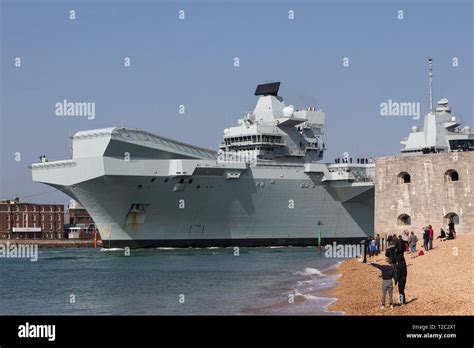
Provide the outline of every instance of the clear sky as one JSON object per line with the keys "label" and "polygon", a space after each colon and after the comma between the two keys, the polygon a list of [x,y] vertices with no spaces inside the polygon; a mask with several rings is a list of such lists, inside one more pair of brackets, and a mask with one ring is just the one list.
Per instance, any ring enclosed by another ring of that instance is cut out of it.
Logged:
{"label": "clear sky", "polygon": [[[399,1],[185,1],[43,1],[1,0],[0,199],[19,195],[24,201],[64,203],[69,199],[61,193],[36,194],[52,190],[47,186],[32,182],[29,167],[43,153],[51,160],[69,158],[69,133],[81,130],[123,125],[139,128],[201,146],[216,148],[222,139],[223,129],[232,125],[240,116],[254,108],[256,98],[253,94],[258,83],[281,81],[280,96],[297,108],[315,106],[326,111],[325,142],[328,148],[324,161],[331,162],[347,150],[353,158],[398,154],[401,141],[414,125],[422,123],[410,117],[382,117],[379,104],[389,101],[420,102],[422,116],[428,109],[427,58],[434,59],[434,101],[447,96],[454,113],[473,127],[474,104],[473,97],[473,2],[469,0]],[[55,104],[61,100],[95,102],[96,114],[93,120],[82,117],[59,117],[55,115]],[[124,57],[130,57],[131,67],[124,67]],[[69,18],[71,8],[77,13],[75,21]],[[177,113],[180,104],[185,106],[185,115]],[[21,57],[21,67],[15,67],[15,57]],[[178,19],[180,9],[185,11],[185,20]],[[343,57],[349,58],[349,67],[343,67]],[[239,57],[240,67],[234,67],[234,57]],[[460,65],[453,67],[453,57],[457,57]],[[294,20],[288,18],[290,9],[294,11]],[[15,161],[16,152],[21,153],[21,161]],[[398,19],[400,9],[405,19]]]}

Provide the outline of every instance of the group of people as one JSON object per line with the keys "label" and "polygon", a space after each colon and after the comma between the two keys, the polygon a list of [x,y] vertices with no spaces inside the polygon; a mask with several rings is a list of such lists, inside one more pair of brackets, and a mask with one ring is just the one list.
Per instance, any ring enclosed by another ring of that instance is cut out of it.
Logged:
{"label": "group of people", "polygon": [[440,231],[440,235],[436,238],[439,239],[441,240],[439,241],[444,241],[453,239],[457,238],[455,236],[456,232],[453,230],[447,230],[449,231],[448,234],[441,228]]}
{"label": "group of people", "polygon": [[472,151],[470,146],[468,142],[465,142],[465,143],[461,145],[462,144],[459,144],[457,150],[460,152],[465,152]]}
{"label": "group of people", "polygon": [[454,221],[451,219],[448,224],[448,231],[447,235],[446,233],[441,227],[440,231],[440,235],[436,238],[439,239],[442,241],[451,240],[456,238],[456,232],[454,226]]}
{"label": "group of people", "polygon": [[[434,230],[433,229],[432,225],[429,225],[423,228],[423,246],[426,251],[433,249]],[[442,241],[443,241],[455,239],[456,233],[454,227],[454,223],[452,219],[451,219],[448,224],[448,233],[447,235],[443,228],[440,229],[440,235],[436,238]]]}
{"label": "group of people", "polygon": [[409,233],[406,229],[402,234],[397,236],[396,234],[390,235],[385,239],[384,235],[381,239],[380,234],[377,234],[375,238],[371,236],[368,237],[366,245],[366,254],[373,259],[380,254],[380,252],[391,247],[398,244],[399,241],[403,241],[399,243],[403,246],[405,251],[416,252],[416,243],[418,242],[418,238],[414,234],[413,232]]}
{"label": "group of people", "polygon": [[[393,287],[398,285],[399,301],[400,305],[406,304],[405,288],[407,277],[407,267],[404,255],[405,252],[412,254],[412,258],[417,256],[417,245],[418,239],[413,231],[404,230],[402,234],[398,235],[395,234],[388,236],[386,240],[380,238],[378,233],[375,238],[369,237],[367,241],[367,247],[364,252],[373,259],[370,261],[375,261],[376,256],[380,254],[382,249],[386,248],[385,255],[387,264],[383,265],[373,262],[368,263],[381,271],[382,281],[382,290],[381,309],[385,308],[386,296],[388,292],[389,298],[389,306],[393,309]],[[433,249],[434,229],[429,225],[423,228],[423,246],[418,253],[419,256],[424,255],[423,248],[427,251]],[[443,241],[457,238],[452,218],[448,224],[448,235],[441,227],[440,234],[437,238]],[[363,261],[366,262],[365,256]]]}

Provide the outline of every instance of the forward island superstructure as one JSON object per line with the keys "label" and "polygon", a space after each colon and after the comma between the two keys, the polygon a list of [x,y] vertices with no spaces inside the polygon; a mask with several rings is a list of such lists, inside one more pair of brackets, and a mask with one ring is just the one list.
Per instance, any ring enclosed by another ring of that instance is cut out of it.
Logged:
{"label": "forward island superstructure", "polygon": [[223,140],[217,152],[153,134],[139,129],[120,127],[77,132],[72,138],[73,159],[58,161],[48,161],[43,157],[40,162],[32,165],[33,180],[56,188],[81,203],[96,222],[105,248],[124,247],[189,247],[236,246],[317,245],[319,231],[323,242],[359,242],[373,232],[374,190],[373,186],[374,164],[321,164],[325,149],[323,138],[324,112],[313,107],[298,111],[291,105],[287,106],[278,94],[280,82],[259,85],[255,93],[258,98],[255,110],[241,118],[236,126],[224,130]]}
{"label": "forward island superstructure", "polygon": [[402,155],[412,155],[432,153],[444,153],[456,151],[474,151],[474,134],[469,125],[463,125],[459,117],[454,115],[448,103],[448,99],[443,98],[438,101],[436,109],[433,106],[433,95],[432,82],[433,78],[432,59],[429,59],[429,112],[425,115],[423,125],[421,129],[417,126],[413,126],[408,137],[401,141],[403,147],[401,150]]}

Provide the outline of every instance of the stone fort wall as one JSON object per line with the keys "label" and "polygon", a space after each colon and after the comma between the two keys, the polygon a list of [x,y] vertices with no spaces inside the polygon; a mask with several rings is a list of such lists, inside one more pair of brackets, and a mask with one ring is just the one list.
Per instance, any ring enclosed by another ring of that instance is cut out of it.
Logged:
{"label": "stone fort wall", "polygon": [[435,231],[435,237],[439,234],[440,227],[447,231],[447,216],[452,215],[454,219],[456,232],[463,233],[474,233],[474,198],[472,192],[474,185],[474,152],[451,152],[453,153],[424,154],[409,156],[401,156],[381,157],[376,159],[375,196],[375,234],[379,233],[400,234],[405,228],[419,235],[423,226],[431,224]]}

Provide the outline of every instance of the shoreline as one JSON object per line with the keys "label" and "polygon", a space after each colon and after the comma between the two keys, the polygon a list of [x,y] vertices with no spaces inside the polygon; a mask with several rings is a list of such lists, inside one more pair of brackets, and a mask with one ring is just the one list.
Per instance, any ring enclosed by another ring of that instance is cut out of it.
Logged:
{"label": "shoreline", "polygon": [[[345,315],[474,315],[474,292],[472,288],[474,235],[458,234],[457,239],[448,241],[434,241],[434,248],[423,255],[412,258],[409,253],[405,253],[405,258],[408,270],[408,275],[405,291],[408,303],[402,306],[398,306],[398,287],[394,286],[393,296],[394,302],[394,308],[381,309],[381,279],[379,270],[361,262],[357,259],[348,259],[337,265],[334,271],[342,275],[336,280],[336,286],[321,293],[321,296],[338,299],[327,307],[327,312]],[[385,263],[384,251],[374,259],[378,263]]]}
{"label": "shoreline", "polygon": [[324,272],[325,276],[335,278],[335,282],[334,285],[326,289],[322,289],[316,292],[316,295],[320,297],[326,298],[332,301],[323,308],[324,309],[323,314],[328,315],[346,315],[345,311],[330,308],[335,305],[340,299],[339,297],[335,296],[333,291],[340,286],[340,280],[344,273],[341,271],[341,267],[347,260],[337,261],[334,265],[329,266]]}
{"label": "shoreline", "polygon": [[[54,239],[50,240],[40,239],[0,239],[0,244],[7,245],[36,245],[40,248],[81,248],[85,247],[90,248],[94,248],[94,240],[83,240],[61,239]],[[99,241],[97,241],[97,247],[100,248],[103,244]]]}

